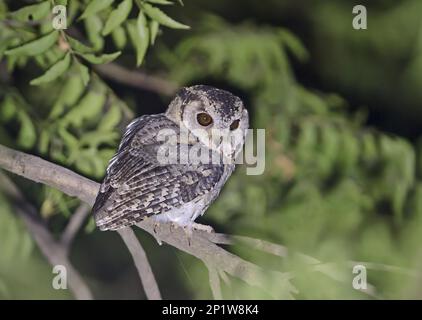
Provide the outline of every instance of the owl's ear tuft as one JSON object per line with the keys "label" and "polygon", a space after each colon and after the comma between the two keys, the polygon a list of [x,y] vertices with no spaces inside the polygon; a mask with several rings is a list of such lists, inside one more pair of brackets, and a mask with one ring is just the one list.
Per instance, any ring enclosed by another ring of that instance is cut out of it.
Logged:
{"label": "owl's ear tuft", "polygon": [[181,88],[178,92],[176,96],[180,98],[182,102],[185,102],[187,99],[190,93],[187,87],[182,87],[184,88]]}

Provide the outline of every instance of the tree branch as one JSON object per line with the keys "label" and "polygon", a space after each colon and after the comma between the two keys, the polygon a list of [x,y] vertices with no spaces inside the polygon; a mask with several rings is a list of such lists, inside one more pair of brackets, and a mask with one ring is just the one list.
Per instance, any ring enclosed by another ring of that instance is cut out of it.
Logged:
{"label": "tree branch", "polygon": [[71,196],[77,197],[92,206],[94,203],[97,192],[99,187],[98,183],[76,174],[72,171],[44,160],[38,157],[19,152],[0,145],[0,167],[31,180],[36,182],[45,184],[61,191]]}
{"label": "tree branch", "polygon": [[76,299],[81,300],[91,300],[93,297],[90,290],[77,270],[73,266],[70,261],[67,254],[68,252],[66,247],[61,243],[55,240],[51,233],[48,230],[43,221],[39,219],[35,208],[26,201],[21,193],[9,178],[0,171],[0,178],[1,182],[0,186],[5,194],[9,196],[14,202],[17,212],[24,222],[28,230],[32,235],[35,241],[43,254],[52,266],[59,265],[65,266],[67,271],[69,287]]}
{"label": "tree branch", "polygon": [[[253,248],[281,257],[287,257],[289,253],[286,247],[259,239],[240,236],[229,236],[224,234],[203,232],[195,230],[192,235],[191,244],[188,243],[185,232],[181,229],[173,229],[170,224],[163,223],[156,227],[152,219],[146,219],[137,225],[156,238],[196,257],[204,262],[207,267],[214,265],[220,275],[227,274],[241,279],[253,286],[263,287],[265,283],[265,278],[276,276],[285,280],[287,298],[291,298],[296,289],[290,284],[289,278],[293,275],[276,271],[265,271],[260,267],[237,256],[221,248],[216,244],[232,244],[237,241]],[[69,170],[31,155],[16,151],[0,145],[0,166],[10,171],[35,181],[40,182],[56,188],[71,196],[75,196],[92,205],[98,192],[99,184],[81,176]],[[142,267],[146,264],[142,260],[146,257],[132,242],[133,233],[127,237],[120,234],[130,250],[139,271],[143,270],[140,276],[144,285],[152,282],[153,277]],[[299,253],[294,253],[316,270],[334,279],[340,281],[332,272],[330,265],[310,256]],[[214,274],[210,272],[213,295],[219,297]],[[400,268],[382,265],[382,270],[393,271],[404,271]],[[375,287],[369,286],[364,292],[375,297]],[[159,296],[158,287],[151,289],[155,297]],[[414,274],[412,270],[405,270],[408,275]],[[367,264],[371,267],[375,266],[366,262],[358,262],[362,264]]]}
{"label": "tree branch", "polygon": [[[25,177],[37,182],[40,182],[58,189],[67,194],[72,196],[76,196],[81,200],[86,202],[92,206],[99,188],[99,184],[76,174],[69,170],[34,156],[10,149],[4,146],[0,145],[0,166],[9,171]],[[56,260],[56,255],[62,257],[67,255],[60,251],[66,251],[64,246],[61,250],[54,250],[54,252],[49,250],[49,242],[53,243],[54,238],[52,241],[44,241],[40,243],[40,248],[47,248],[45,253],[50,262]],[[136,261],[137,266],[143,264],[147,264],[150,270],[147,258],[138,254],[132,258]],[[130,241],[131,246],[129,249],[132,255],[134,243],[136,239]],[[148,279],[149,275],[140,274],[140,279]],[[149,284],[156,281],[154,278],[145,283]],[[155,282],[150,289],[154,292],[154,286],[158,288]],[[126,239],[120,234],[127,245]],[[155,294],[154,297],[158,298],[159,294]],[[142,247],[138,242],[138,249]],[[71,267],[70,271],[77,271]],[[39,229],[34,229],[34,231],[39,231]],[[34,237],[38,236],[34,233]],[[143,270],[138,268],[138,271]]]}
{"label": "tree branch", "polygon": [[[220,275],[228,274],[241,279],[250,285],[260,287],[267,290],[265,285],[272,276],[284,280],[284,298],[293,298],[292,293],[297,292],[289,280],[292,274],[275,271],[265,271],[260,267],[237,256],[221,248],[216,244],[232,244],[237,241],[251,247],[277,256],[284,257],[288,256],[288,250],[283,246],[258,239],[241,236],[229,236],[224,234],[203,232],[195,230],[192,235],[191,244],[188,243],[185,232],[181,229],[173,229],[170,224],[163,223],[156,227],[152,219],[146,219],[137,225],[156,238],[196,257],[204,262],[207,267],[214,266]],[[83,177],[69,170],[36,157],[13,150],[0,145],[0,166],[10,171],[28,178],[37,182],[41,182],[58,189],[70,195],[78,198],[92,205],[98,192],[99,184]],[[313,257],[299,253],[294,253],[301,257],[303,261],[309,264],[315,271],[319,271],[336,280],[343,281],[343,279],[338,279],[331,271],[330,264],[325,264]],[[139,271],[146,272],[140,268],[144,265],[143,258],[137,255],[138,251],[143,255],[130,241],[120,234],[130,250]],[[214,272],[210,272],[210,283],[215,297],[220,297]],[[140,276],[144,286],[153,278],[143,272]],[[363,292],[375,297],[375,287],[370,286]],[[267,292],[276,297],[279,292]],[[159,296],[158,289],[155,297]],[[225,277],[225,283],[229,278]]]}
{"label": "tree branch", "polygon": [[[292,293],[298,292],[291,284],[289,280],[290,276],[286,273],[275,271],[265,271],[260,267],[252,263],[242,259],[218,246],[203,236],[205,232],[197,231],[193,231],[191,244],[188,243],[185,232],[180,229],[172,229],[170,223],[160,224],[158,228],[154,228],[154,221],[151,219],[147,219],[138,224],[138,226],[154,236],[171,245],[200,259],[206,264],[213,264],[219,267],[219,271],[223,271],[233,276],[241,279],[250,285],[260,287],[265,290],[270,290],[269,294],[275,297],[280,297],[280,288],[273,288],[267,289],[268,280],[276,277],[284,281],[283,292],[282,298],[293,298]],[[93,206],[97,192],[99,188],[99,184],[94,182],[60,166],[51,163],[40,158],[16,151],[0,145],[0,166],[12,172],[30,179],[34,181],[43,183],[60,190],[69,195],[77,197]]]}
{"label": "tree branch", "polygon": [[113,81],[140,89],[152,91],[163,95],[168,96],[173,95],[177,91],[178,87],[176,84],[154,75],[149,75],[145,73],[139,71],[135,71],[129,70],[117,64],[113,63],[107,63],[109,64],[97,65],[93,67],[98,73],[107,78]]}
{"label": "tree branch", "polygon": [[75,212],[70,219],[62,235],[60,240],[65,247],[68,248],[70,247],[76,234],[79,230],[85,220],[90,212],[90,207],[84,203],[82,203],[76,210]]}
{"label": "tree branch", "polygon": [[[243,236],[231,236],[219,233],[205,235],[212,243],[231,245],[237,242],[247,245],[249,248],[253,248],[270,254],[284,258],[289,257],[289,250],[284,246],[259,239]],[[340,275],[333,271],[333,264],[328,263],[324,263],[314,257],[297,252],[292,253],[300,258],[304,263],[308,264],[316,271],[318,271],[332,279],[343,283],[349,280],[345,279]],[[358,289],[362,292],[375,298],[378,298],[375,287],[368,282],[366,289]],[[359,264],[374,266],[373,264],[362,262],[349,262],[353,266]],[[399,267],[387,266],[384,265],[384,271],[386,267],[390,267],[389,271],[394,270]],[[408,275],[410,270],[406,270]],[[400,267],[399,270],[404,272]]]}
{"label": "tree branch", "polygon": [[216,300],[222,300],[222,296],[220,280],[218,269],[214,266],[210,264],[206,264],[209,272],[209,277],[210,287],[215,301]]}
{"label": "tree branch", "polygon": [[140,276],[143,287],[146,294],[149,300],[161,300],[161,296],[155,277],[153,273],[150,265],[148,261],[147,256],[143,248],[131,228],[125,228],[117,231],[122,238],[129,250],[133,258],[136,267]]}

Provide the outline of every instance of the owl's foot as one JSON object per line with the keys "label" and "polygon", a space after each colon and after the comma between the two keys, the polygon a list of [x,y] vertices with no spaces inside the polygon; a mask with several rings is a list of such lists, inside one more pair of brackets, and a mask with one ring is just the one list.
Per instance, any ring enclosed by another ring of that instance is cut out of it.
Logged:
{"label": "owl's foot", "polygon": [[158,236],[157,234],[157,230],[160,224],[158,223],[160,222],[155,222],[153,228],[153,235],[157,242],[160,246],[162,245],[162,241],[161,240]]}
{"label": "owl's foot", "polygon": [[193,222],[191,228],[200,231],[204,231],[208,233],[213,233],[214,231],[214,230],[211,226],[197,223]]}
{"label": "owl's foot", "polygon": [[192,232],[193,229],[191,224],[187,224],[189,225],[183,226],[183,229],[186,235],[188,243],[188,246],[191,246]]}
{"label": "owl's foot", "polygon": [[193,231],[194,230],[202,231],[210,233],[214,232],[214,229],[210,226],[201,224],[193,222],[185,226],[183,226],[183,228],[187,237],[189,247],[191,244],[191,242]]}
{"label": "owl's foot", "polygon": [[179,228],[179,224],[175,223],[176,222],[171,222],[170,225],[170,231],[171,233],[174,229],[178,229]]}
{"label": "owl's foot", "polygon": [[154,234],[157,234],[157,230],[160,225],[160,223],[158,222],[154,222],[153,229]]}

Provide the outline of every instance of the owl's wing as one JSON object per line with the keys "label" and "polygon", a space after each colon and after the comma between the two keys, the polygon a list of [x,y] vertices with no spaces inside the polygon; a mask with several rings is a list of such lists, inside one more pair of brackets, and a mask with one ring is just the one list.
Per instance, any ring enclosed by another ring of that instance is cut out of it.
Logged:
{"label": "owl's wing", "polygon": [[137,119],[129,125],[119,147],[117,154],[110,161],[106,175],[98,193],[93,209],[94,216],[97,226],[102,230],[114,230],[137,223],[146,217],[163,213],[195,200],[214,189],[224,175],[224,164],[201,164],[197,165],[177,164],[160,164],[157,159],[157,150],[163,142],[157,141],[157,134],[161,128],[171,128],[178,132],[178,127],[163,115],[148,115]]}

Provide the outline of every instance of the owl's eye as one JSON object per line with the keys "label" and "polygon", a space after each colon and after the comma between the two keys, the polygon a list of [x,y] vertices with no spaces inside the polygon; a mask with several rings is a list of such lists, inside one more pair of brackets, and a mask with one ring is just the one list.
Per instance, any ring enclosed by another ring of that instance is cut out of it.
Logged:
{"label": "owl's eye", "polygon": [[205,126],[209,126],[213,121],[212,117],[209,114],[205,113],[199,113],[197,116],[197,120],[200,125]]}
{"label": "owl's eye", "polygon": [[230,130],[234,130],[238,128],[239,126],[240,120],[235,120],[235,122],[234,120],[230,126]]}

